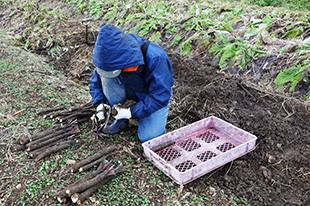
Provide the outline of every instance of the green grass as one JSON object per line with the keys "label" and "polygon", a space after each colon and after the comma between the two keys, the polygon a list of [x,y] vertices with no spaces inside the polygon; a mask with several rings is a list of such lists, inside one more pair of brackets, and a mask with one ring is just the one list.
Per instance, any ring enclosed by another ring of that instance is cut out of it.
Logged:
{"label": "green grass", "polygon": [[[0,76],[1,80],[0,85],[1,90],[0,107],[0,131],[5,131],[0,137],[1,147],[0,145],[1,155],[1,177],[8,177],[1,180],[0,190],[3,192],[0,199],[0,203],[4,204],[9,202],[13,205],[37,205],[43,201],[47,204],[53,205],[57,204],[52,197],[55,190],[64,185],[64,180],[59,177],[66,171],[61,171],[51,174],[48,172],[55,167],[55,156],[53,155],[47,160],[43,160],[35,164],[33,160],[28,159],[26,152],[13,153],[11,144],[21,137],[38,133],[42,129],[50,127],[54,124],[51,120],[47,120],[37,114],[37,112],[43,109],[52,108],[58,105],[63,105],[67,107],[79,105],[88,101],[88,93],[87,88],[82,86],[76,87],[69,87],[66,78],[62,72],[56,71],[48,65],[42,63],[42,59],[34,54],[30,54],[16,47],[11,46],[12,42],[7,38],[5,29],[0,34],[1,53],[0,60]],[[77,153],[70,152],[74,147],[63,151],[65,160],[71,158]],[[66,168],[66,164],[64,160],[60,162],[61,168]],[[17,185],[21,185],[22,189],[18,192]],[[59,89],[58,85],[63,85],[64,89]],[[14,193],[14,200],[10,199]]]}
{"label": "green grass", "polygon": [[249,4],[252,4],[262,6],[264,7],[267,6],[282,7],[293,10],[310,11],[310,7],[309,2],[308,0],[228,0],[231,2],[236,1],[241,2],[245,2]]}
{"label": "green grass", "polygon": [[[58,85],[67,85],[65,77],[61,77],[62,73],[61,72],[53,71],[49,66],[45,65],[41,67],[34,67],[38,62],[31,61],[24,52],[18,55],[19,49],[7,46],[3,48],[2,52],[4,53],[6,58],[0,58],[0,77],[2,80],[0,84],[2,91],[2,95],[9,101],[4,101],[0,108],[0,113],[4,115],[13,115],[14,113],[22,111],[21,115],[17,115],[9,121],[1,119],[0,125],[9,126],[17,122],[22,122],[31,119],[36,119],[39,121],[32,121],[29,126],[29,128],[33,128],[39,125],[46,126],[52,122],[43,119],[42,116],[36,116],[36,112],[54,105],[63,105],[68,107],[77,103],[78,98],[72,98],[68,97],[68,93],[71,97],[87,95],[87,88],[72,90],[74,91],[59,89]],[[32,55],[32,58],[37,61],[36,55]],[[10,56],[18,56],[21,58],[10,58]],[[1,34],[4,35],[5,31]]]}

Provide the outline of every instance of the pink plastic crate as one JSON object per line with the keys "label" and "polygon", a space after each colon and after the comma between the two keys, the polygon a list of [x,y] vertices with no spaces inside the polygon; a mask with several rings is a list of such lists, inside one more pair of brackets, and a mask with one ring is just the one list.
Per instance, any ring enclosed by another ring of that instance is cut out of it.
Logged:
{"label": "pink plastic crate", "polygon": [[212,116],[168,133],[146,142],[142,144],[144,151],[144,155],[157,167],[177,183],[184,185],[197,178],[251,151],[254,149],[257,137],[239,128],[216,117]]}

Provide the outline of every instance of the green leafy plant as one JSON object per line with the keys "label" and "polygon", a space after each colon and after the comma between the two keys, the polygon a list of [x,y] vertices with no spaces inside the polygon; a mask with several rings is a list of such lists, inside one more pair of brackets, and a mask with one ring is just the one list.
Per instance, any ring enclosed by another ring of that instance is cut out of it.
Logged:
{"label": "green leafy plant", "polygon": [[[279,7],[283,7],[295,10],[300,10],[309,11],[310,9],[309,1],[307,0],[246,0],[246,3],[251,4],[255,4],[261,6],[270,6]],[[229,0],[230,2],[237,1],[245,2],[244,0]]]}
{"label": "green leafy plant", "polygon": [[303,32],[304,31],[302,26],[295,28],[291,30],[290,30],[283,35],[282,38],[295,38],[301,35]]}
{"label": "green leafy plant", "polygon": [[99,1],[91,0],[89,3],[90,11],[90,15],[96,19],[100,18],[103,14],[103,4],[105,4],[101,1]]}
{"label": "green leafy plant", "polygon": [[237,66],[241,69],[243,69],[248,62],[256,55],[258,56],[264,54],[266,54],[266,52],[258,50],[258,49],[251,45],[246,42],[236,38],[237,39],[230,39],[222,33],[217,33],[216,35],[216,39],[218,43],[212,45],[210,49],[209,48],[209,53],[215,55],[215,59],[218,60],[218,65],[222,68],[226,67],[229,63],[230,66]]}
{"label": "green leafy plant", "polygon": [[173,41],[173,45],[176,46],[179,44],[179,42],[184,38],[179,35],[176,35]]}
{"label": "green leafy plant", "polygon": [[279,86],[285,84],[290,83],[290,87],[289,91],[293,92],[296,86],[300,81],[300,79],[302,75],[305,70],[305,67],[301,65],[295,65],[293,66],[288,68],[284,70],[280,73],[278,75],[274,81],[275,84]]}
{"label": "green leafy plant", "polygon": [[14,14],[15,16],[16,10],[13,10],[9,15],[9,17],[12,17]]}
{"label": "green leafy plant", "polygon": [[232,29],[231,21],[230,23],[227,19],[226,20],[226,21],[222,23],[224,24],[222,24],[225,29],[231,33],[235,32],[234,31],[233,27]]}
{"label": "green leafy plant", "polygon": [[191,45],[192,41],[193,40],[189,39],[187,40],[183,43],[182,50],[182,54],[184,55],[188,55],[190,52],[192,48],[192,43]]}
{"label": "green leafy plant", "polygon": [[158,42],[159,41],[161,37],[161,33],[160,32],[156,32],[150,39],[150,41],[154,42]]}

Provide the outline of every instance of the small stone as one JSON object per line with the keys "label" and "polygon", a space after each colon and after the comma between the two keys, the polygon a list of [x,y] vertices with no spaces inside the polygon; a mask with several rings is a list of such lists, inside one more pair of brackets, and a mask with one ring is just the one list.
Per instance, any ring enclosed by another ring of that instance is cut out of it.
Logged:
{"label": "small stone", "polygon": [[17,190],[21,189],[22,187],[21,183],[20,185],[19,183],[16,187]]}
{"label": "small stone", "polygon": [[66,162],[67,165],[74,165],[76,162],[76,160],[68,159]]}
{"label": "small stone", "polygon": [[271,171],[265,167],[261,166],[260,169],[260,171],[261,169],[264,176],[267,180],[270,180],[272,175]]}
{"label": "small stone", "polygon": [[90,201],[94,203],[96,200],[94,197],[89,197]]}
{"label": "small stone", "polygon": [[266,156],[268,160],[268,162],[272,164],[275,163],[276,163],[276,158],[273,156],[269,154],[266,154]]}

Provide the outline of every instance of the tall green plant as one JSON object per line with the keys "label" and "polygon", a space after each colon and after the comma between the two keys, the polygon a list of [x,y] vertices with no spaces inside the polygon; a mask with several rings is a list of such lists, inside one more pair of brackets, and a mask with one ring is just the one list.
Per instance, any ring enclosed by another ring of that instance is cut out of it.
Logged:
{"label": "tall green plant", "polygon": [[216,43],[212,45],[208,52],[213,55],[215,55],[215,58],[219,60],[218,65],[222,68],[226,67],[228,64],[239,67],[239,69],[243,69],[245,66],[255,55],[259,56],[263,54],[266,54],[266,52],[259,50],[254,46],[253,46],[242,40],[237,38],[233,40],[228,37],[222,33],[217,33],[216,38]]}

